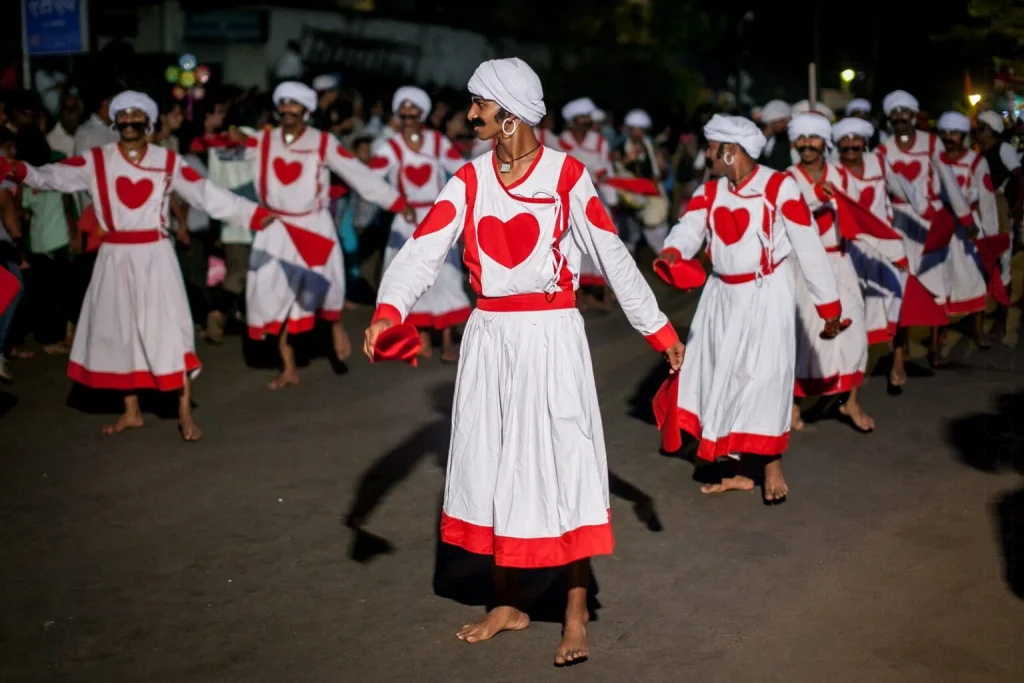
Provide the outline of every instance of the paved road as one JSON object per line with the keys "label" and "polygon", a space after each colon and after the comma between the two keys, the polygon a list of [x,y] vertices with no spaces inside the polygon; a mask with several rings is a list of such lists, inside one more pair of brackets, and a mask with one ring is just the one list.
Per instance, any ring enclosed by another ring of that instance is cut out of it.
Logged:
{"label": "paved road", "polygon": [[[49,358],[17,364],[18,384],[1,392],[0,445],[0,681],[188,682],[577,681],[822,682],[1020,682],[1024,676],[1024,351],[1004,348],[973,354],[962,342],[951,349],[959,365],[934,377],[913,378],[902,398],[888,397],[881,377],[870,379],[863,401],[878,419],[877,433],[862,437],[836,421],[822,420],[794,439],[787,463],[792,495],[783,506],[765,507],[756,493],[706,499],[697,492],[690,462],[658,454],[655,429],[634,415],[633,399],[650,394],[660,363],[618,313],[589,320],[613,478],[616,554],[596,561],[592,661],[563,671],[550,667],[559,626],[538,619],[528,630],[470,648],[453,636],[486,602],[486,565],[437,544],[437,529],[454,369],[431,361],[416,369],[353,362],[349,375],[339,378],[324,360],[313,360],[299,388],[276,394],[264,390],[270,371],[246,368],[235,339],[221,349],[200,348],[207,365],[196,392],[205,439],[194,446],[178,441],[173,421],[150,416],[145,429],[113,438],[100,435],[104,404],[97,396],[71,395],[60,363]],[[693,299],[657,290],[678,324],[685,324]],[[529,581],[535,594],[559,577],[540,572]],[[540,618],[559,607],[542,596]],[[351,329],[365,322],[366,314],[350,317]],[[345,525],[353,513],[361,530]]]}

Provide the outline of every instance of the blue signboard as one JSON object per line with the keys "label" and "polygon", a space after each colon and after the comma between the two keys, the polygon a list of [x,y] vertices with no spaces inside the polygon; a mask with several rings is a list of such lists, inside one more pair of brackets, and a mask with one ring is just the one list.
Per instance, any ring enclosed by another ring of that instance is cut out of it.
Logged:
{"label": "blue signboard", "polygon": [[22,0],[25,53],[32,56],[43,55],[70,54],[88,51],[87,16],[87,0]]}

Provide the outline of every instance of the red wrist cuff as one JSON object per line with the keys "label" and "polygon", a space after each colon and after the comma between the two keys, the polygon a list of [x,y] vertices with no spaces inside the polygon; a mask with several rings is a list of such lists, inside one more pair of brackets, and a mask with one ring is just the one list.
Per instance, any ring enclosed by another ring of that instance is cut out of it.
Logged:
{"label": "red wrist cuff", "polygon": [[388,320],[395,324],[401,324],[402,320],[402,317],[398,309],[390,304],[383,303],[378,305],[371,320],[371,324],[372,324],[380,320]]}
{"label": "red wrist cuff", "polygon": [[818,305],[816,307],[817,312],[822,319],[828,320],[836,318],[840,316],[842,312],[841,302],[837,300],[829,303]]}
{"label": "red wrist cuff", "polygon": [[654,350],[660,353],[666,350],[674,344],[679,341],[678,335],[670,321],[653,334],[644,337]]}
{"label": "red wrist cuff", "polygon": [[254,212],[250,224],[250,229],[256,231],[262,230],[264,227],[263,221],[272,214],[269,210],[262,206],[258,206]]}
{"label": "red wrist cuff", "polygon": [[408,204],[404,196],[399,196],[388,210],[391,213],[398,213],[404,210]]}

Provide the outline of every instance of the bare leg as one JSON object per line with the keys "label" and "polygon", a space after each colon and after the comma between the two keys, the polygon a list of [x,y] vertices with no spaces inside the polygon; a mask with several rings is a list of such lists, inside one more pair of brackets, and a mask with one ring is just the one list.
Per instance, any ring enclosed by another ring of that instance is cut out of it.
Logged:
{"label": "bare leg", "polygon": [[902,344],[894,340],[893,353],[893,362],[889,377],[890,384],[894,387],[901,387],[905,385],[907,380],[905,365],[905,350]]}
{"label": "bare leg", "polygon": [[224,331],[226,321],[223,313],[217,310],[211,310],[207,316],[206,325],[206,339],[212,344],[218,345],[223,343]]}
{"label": "bare leg", "polygon": [[269,383],[268,387],[272,390],[277,390],[299,384],[299,378],[296,367],[294,350],[288,342],[288,335],[286,327],[280,334],[278,347],[282,362],[282,371],[280,375]]}
{"label": "bare leg", "polygon": [[983,311],[973,314],[973,334],[975,343],[982,351],[990,348],[991,344],[984,332],[984,327],[985,313]]}
{"label": "bare leg", "polygon": [[458,361],[459,355],[455,347],[453,339],[453,327],[447,327],[442,332],[442,350],[441,361],[447,363],[454,363]]}
{"label": "bare leg", "polygon": [[928,357],[930,365],[934,368],[940,368],[948,365],[948,361],[941,357],[941,347],[942,329],[938,327],[931,327],[931,339]]}
{"label": "bare leg", "polygon": [[108,435],[120,433],[129,429],[142,427],[144,423],[142,414],[139,405],[138,396],[135,394],[126,394],[124,398],[125,412],[118,418],[116,422],[103,428],[103,432]]}
{"label": "bare leg", "polygon": [[333,345],[336,356],[339,361],[344,361],[351,356],[352,350],[351,342],[344,327],[340,318],[333,322],[331,326]]}
{"label": "bare leg", "polygon": [[194,420],[192,415],[191,402],[191,380],[186,378],[182,391],[179,397],[179,426],[183,439],[187,442],[194,442],[199,440],[202,436],[202,432]]}
{"label": "bare leg", "polygon": [[788,486],[783,475],[781,456],[778,456],[765,465],[764,490],[764,499],[768,502],[781,502],[788,496]]}
{"label": "bare leg", "polygon": [[850,418],[857,428],[865,432],[873,430],[875,426],[874,420],[863,409],[858,403],[859,386],[852,389],[847,400],[839,407],[840,413]]}
{"label": "bare leg", "polygon": [[471,644],[488,640],[502,631],[515,631],[527,628],[530,622],[529,617],[515,605],[518,603],[518,595],[516,577],[511,569],[495,566],[494,571],[494,579],[499,606],[495,607],[477,622],[465,625],[455,634],[458,639]]}
{"label": "bare leg", "polygon": [[802,418],[801,410],[798,404],[794,401],[792,406],[791,429],[793,431],[803,431],[805,424]]}
{"label": "bare leg", "polygon": [[586,602],[589,579],[589,559],[581,559],[567,566],[568,588],[568,598],[564,621],[562,640],[555,654],[554,661],[555,666],[563,666],[581,663],[589,657],[589,644],[586,627],[589,620],[589,613]]}
{"label": "bare leg", "polygon": [[418,357],[427,359],[431,358],[433,352],[431,334],[429,330],[419,330],[419,336],[421,344],[421,347],[418,353],[417,352]]}

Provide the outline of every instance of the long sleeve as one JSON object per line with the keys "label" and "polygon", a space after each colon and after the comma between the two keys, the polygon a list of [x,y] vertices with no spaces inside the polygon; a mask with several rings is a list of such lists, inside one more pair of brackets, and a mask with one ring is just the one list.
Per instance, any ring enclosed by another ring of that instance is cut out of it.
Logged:
{"label": "long sleeve", "polygon": [[367,167],[356,159],[354,155],[343,148],[332,135],[327,145],[326,156],[326,165],[363,198],[391,212],[399,212],[407,205],[400,193],[374,174],[368,171]]}
{"label": "long sleeve", "polygon": [[445,186],[432,207],[417,228],[411,239],[407,240],[384,273],[379,289],[374,320],[387,319],[397,323],[405,319],[412,307],[438,276],[448,253],[456,243],[464,229],[466,208],[466,183],[463,178],[464,174],[475,172],[467,163]]}
{"label": "long sleeve", "polygon": [[375,175],[382,179],[388,179],[400,162],[395,154],[394,150],[387,140],[382,140],[375,148],[369,161],[365,166]]}
{"label": "long sleeve", "polygon": [[680,258],[687,259],[694,258],[707,238],[708,213],[711,209],[705,185],[701,185],[691,198],[684,213],[672,228],[664,243],[664,250],[674,250],[678,252]]}
{"label": "long sleeve", "polygon": [[952,169],[936,156],[930,161],[939,184],[935,186],[939,189],[940,199],[945,198],[955,216],[963,223],[973,223],[970,205],[963,193]]}
{"label": "long sleeve", "polygon": [[218,186],[203,177],[183,160],[179,158],[171,182],[171,187],[187,204],[201,209],[215,219],[235,224],[248,225],[253,228],[259,228],[263,217],[267,216],[267,211],[253,202]]}
{"label": "long sleeve", "polygon": [[80,192],[89,190],[93,171],[91,159],[87,155],[70,157],[57,163],[49,164],[37,168],[19,161],[15,169],[15,178],[31,188],[42,190],[50,190],[66,193]]}
{"label": "long sleeve", "polygon": [[637,267],[629,251],[618,236],[615,226],[603,205],[584,166],[572,157],[567,157],[564,163],[576,166],[571,171],[579,176],[569,195],[569,210],[572,229],[571,233],[578,241],[582,249],[591,256],[604,274],[629,322],[659,352],[664,351],[678,341],[678,335],[666,316],[660,310],[653,293]]}
{"label": "long sleeve", "polygon": [[454,175],[466,162],[462,157],[458,150],[448,137],[437,133],[440,137],[439,153],[439,159],[443,168],[448,175]]}
{"label": "long sleeve", "polygon": [[[819,315],[826,320],[838,317],[842,311],[838,293],[838,289],[834,274],[817,229],[812,228],[810,209],[800,212],[777,212],[777,219],[782,221],[808,288],[809,295]],[[797,201],[807,205],[795,180],[788,176],[780,185],[776,206],[782,206],[789,201]],[[807,218],[806,224],[786,215],[796,216],[798,214]]]}
{"label": "long sleeve", "polygon": [[997,236],[999,232],[998,206],[988,163],[985,158],[981,157],[975,167],[972,181],[977,195],[976,209],[980,220],[979,228],[982,236]]}

